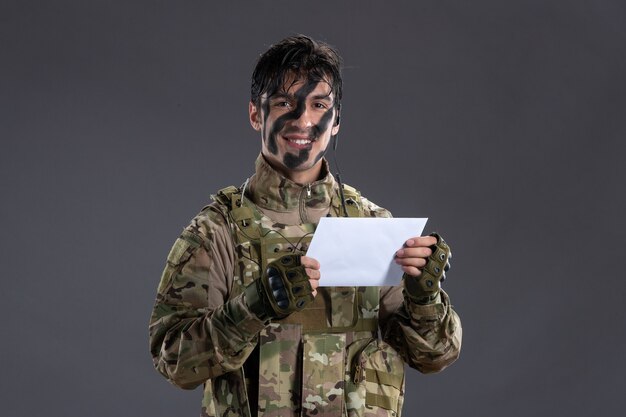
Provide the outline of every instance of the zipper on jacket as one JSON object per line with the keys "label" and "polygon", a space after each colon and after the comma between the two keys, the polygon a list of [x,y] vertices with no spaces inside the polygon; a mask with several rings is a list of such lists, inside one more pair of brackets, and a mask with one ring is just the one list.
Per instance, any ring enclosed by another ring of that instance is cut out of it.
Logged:
{"label": "zipper on jacket", "polygon": [[355,384],[359,384],[361,382],[362,378],[362,368],[360,362],[357,362],[354,372],[353,381]]}
{"label": "zipper on jacket", "polygon": [[311,184],[307,184],[304,188],[303,186],[300,196],[299,207],[300,211],[300,215],[302,223],[307,223],[309,222],[308,217],[306,211],[306,204],[305,200],[310,198],[311,196]]}

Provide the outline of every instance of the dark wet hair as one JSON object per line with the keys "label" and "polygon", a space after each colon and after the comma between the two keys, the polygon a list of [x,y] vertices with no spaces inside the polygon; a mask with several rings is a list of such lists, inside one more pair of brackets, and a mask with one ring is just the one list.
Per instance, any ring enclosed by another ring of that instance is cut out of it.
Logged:
{"label": "dark wet hair", "polygon": [[266,93],[270,96],[283,88],[286,78],[292,74],[296,74],[296,80],[304,78],[314,81],[320,81],[324,80],[328,82],[334,95],[334,105],[339,109],[342,91],[341,65],[342,61],[337,51],[326,43],[316,41],[305,35],[297,35],[284,39],[271,47],[259,57],[252,76],[251,93],[251,100],[256,106],[260,106],[260,97]]}

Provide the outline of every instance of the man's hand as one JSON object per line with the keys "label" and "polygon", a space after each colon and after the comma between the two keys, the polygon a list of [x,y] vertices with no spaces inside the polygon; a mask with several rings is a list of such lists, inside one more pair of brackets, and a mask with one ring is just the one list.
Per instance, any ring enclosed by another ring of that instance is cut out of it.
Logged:
{"label": "man's hand", "polygon": [[285,317],[294,312],[302,310],[307,304],[311,302],[317,293],[316,289],[319,284],[320,273],[319,268],[319,262],[315,259],[298,255],[286,255],[268,264],[261,277],[249,285],[244,292],[247,304],[254,313],[262,320]]}
{"label": "man's hand", "polygon": [[300,259],[302,264],[305,268],[306,273],[309,279],[309,282],[313,290],[312,295],[315,297],[317,294],[317,287],[319,287],[319,281],[321,276],[320,271],[320,265],[318,261],[312,257],[302,256]]}
{"label": "man's hand", "polygon": [[434,300],[437,295],[440,288],[440,282],[445,280],[445,273],[450,267],[451,252],[449,247],[438,234],[434,233],[429,236],[419,237],[412,238],[406,241],[404,247],[396,252],[396,262],[401,266],[404,273],[404,282],[406,293],[412,300],[420,304],[425,304]]}

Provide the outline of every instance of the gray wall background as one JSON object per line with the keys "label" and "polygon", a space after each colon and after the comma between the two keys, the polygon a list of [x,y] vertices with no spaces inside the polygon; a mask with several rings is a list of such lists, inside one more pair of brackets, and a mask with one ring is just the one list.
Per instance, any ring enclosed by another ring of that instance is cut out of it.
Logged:
{"label": "gray wall background", "polygon": [[178,233],[219,187],[242,183],[252,171],[260,140],[247,122],[249,79],[256,57],[274,42],[290,34],[305,33],[337,46],[345,60],[345,87],[339,155],[344,180],[398,216],[429,216],[428,230],[439,230],[454,247],[454,266],[445,285],[464,323],[464,348],[459,362],[441,374],[426,376],[409,370],[405,415],[482,416],[615,415],[625,407],[624,237],[624,140],[626,132],[626,3],[619,1],[352,1],[307,3],[290,1],[213,3],[206,1],[1,1],[0,6],[0,154],[2,302],[0,402],[3,416],[198,416],[201,392],[176,390],[153,370],[148,351],[147,324],[164,259]]}

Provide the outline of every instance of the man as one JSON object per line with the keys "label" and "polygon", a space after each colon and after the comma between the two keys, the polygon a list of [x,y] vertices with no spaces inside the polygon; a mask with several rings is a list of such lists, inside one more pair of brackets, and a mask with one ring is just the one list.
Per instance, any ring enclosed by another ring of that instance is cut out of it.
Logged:
{"label": "man", "polygon": [[438,235],[413,238],[397,251],[396,260],[405,272],[401,287],[319,287],[323,280],[318,261],[304,255],[321,216],[390,217],[390,213],[367,200],[351,187],[337,185],[323,156],[340,127],[341,76],[339,55],[331,47],[304,36],[294,36],[277,43],[260,57],[253,75],[249,115],[251,126],[261,134],[261,152],[256,162],[256,172],[241,188],[229,187],[217,192],[213,203],[202,210],[183,231],[168,255],[150,324],[150,344],[155,366],[173,384],[188,389],[204,384],[202,416],[400,416],[404,395],[404,363],[425,373],[439,371],[458,358],[461,342],[461,324],[439,284],[449,267],[450,249]]}

